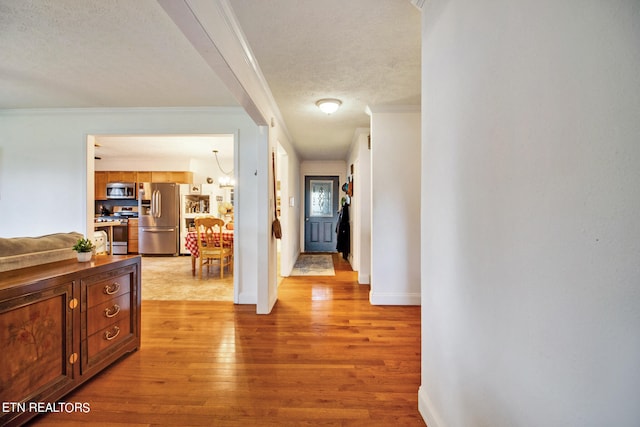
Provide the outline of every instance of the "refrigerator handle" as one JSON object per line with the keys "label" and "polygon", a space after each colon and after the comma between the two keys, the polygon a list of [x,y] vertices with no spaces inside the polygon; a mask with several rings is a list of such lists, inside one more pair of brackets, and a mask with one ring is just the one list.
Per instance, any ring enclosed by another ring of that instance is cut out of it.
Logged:
{"label": "refrigerator handle", "polygon": [[152,217],[155,217],[155,189],[151,194],[151,198],[150,200],[151,202],[150,213]]}
{"label": "refrigerator handle", "polygon": [[157,210],[157,217],[161,217],[162,215],[162,196],[160,192],[161,191],[158,191],[157,198],[158,203]]}
{"label": "refrigerator handle", "polygon": [[156,218],[159,216],[158,213],[158,198],[159,192],[158,190],[154,190],[153,194],[152,203],[152,215],[155,219]]}

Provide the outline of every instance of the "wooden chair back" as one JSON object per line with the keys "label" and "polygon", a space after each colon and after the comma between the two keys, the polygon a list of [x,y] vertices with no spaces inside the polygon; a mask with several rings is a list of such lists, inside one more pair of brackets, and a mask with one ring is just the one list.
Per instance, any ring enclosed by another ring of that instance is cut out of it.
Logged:
{"label": "wooden chair back", "polygon": [[197,240],[199,252],[199,274],[201,278],[204,265],[210,266],[213,261],[217,261],[220,265],[220,277],[224,278],[224,267],[227,266],[230,271],[233,265],[233,240],[228,238],[223,232],[224,222],[222,219],[211,217],[200,217],[195,219],[195,223],[197,234]]}
{"label": "wooden chair back", "polygon": [[211,252],[221,249],[222,229],[224,225],[224,221],[222,219],[211,217],[201,217],[195,219],[195,224],[198,236],[197,235],[198,248],[202,257],[203,252]]}

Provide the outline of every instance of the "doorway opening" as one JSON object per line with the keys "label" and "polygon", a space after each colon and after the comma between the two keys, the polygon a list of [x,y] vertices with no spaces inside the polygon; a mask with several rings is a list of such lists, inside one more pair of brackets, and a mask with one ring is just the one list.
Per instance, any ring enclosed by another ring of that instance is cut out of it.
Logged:
{"label": "doorway opening", "polygon": [[336,225],[338,217],[339,196],[339,176],[305,176],[305,214],[304,237],[304,252],[336,252]]}
{"label": "doorway opening", "polygon": [[[88,135],[87,140],[87,235],[92,235],[96,215],[113,215],[117,208],[140,213],[138,196],[133,200],[106,199],[101,189],[106,183],[114,180],[135,182],[137,190],[139,183],[172,182],[176,184],[177,202],[171,208],[177,215],[175,249],[165,254],[143,254],[143,299],[237,301],[238,297],[237,275],[225,273],[223,280],[215,266],[200,279],[197,268],[194,275],[191,253],[185,244],[189,235],[194,232],[194,218],[201,215],[222,217],[231,231],[238,227],[235,222],[236,199],[235,184],[237,165],[237,134],[134,135],[130,134],[106,135]],[[140,218],[130,218],[129,234],[132,244],[128,253],[137,254],[136,237],[130,237],[140,229]],[[169,209],[167,204],[163,203],[164,210]],[[239,260],[234,255],[234,265]]]}

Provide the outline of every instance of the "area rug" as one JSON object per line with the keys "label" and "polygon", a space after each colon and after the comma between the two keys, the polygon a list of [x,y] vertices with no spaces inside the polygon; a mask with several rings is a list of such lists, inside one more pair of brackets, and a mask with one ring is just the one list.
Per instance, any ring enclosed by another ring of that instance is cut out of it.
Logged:
{"label": "area rug", "polygon": [[291,273],[291,276],[335,276],[335,273],[333,265],[332,255],[328,254],[300,254]]}

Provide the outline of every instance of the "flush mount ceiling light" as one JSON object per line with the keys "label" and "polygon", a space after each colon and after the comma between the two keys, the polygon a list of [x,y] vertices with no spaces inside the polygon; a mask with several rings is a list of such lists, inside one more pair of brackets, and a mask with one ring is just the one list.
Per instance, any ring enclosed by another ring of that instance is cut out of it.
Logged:
{"label": "flush mount ceiling light", "polygon": [[342,102],[340,100],[331,98],[327,98],[325,99],[317,100],[316,104],[319,109],[327,114],[331,114],[336,111],[340,107]]}

